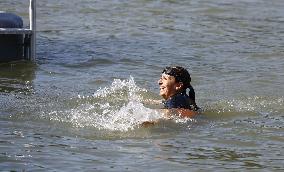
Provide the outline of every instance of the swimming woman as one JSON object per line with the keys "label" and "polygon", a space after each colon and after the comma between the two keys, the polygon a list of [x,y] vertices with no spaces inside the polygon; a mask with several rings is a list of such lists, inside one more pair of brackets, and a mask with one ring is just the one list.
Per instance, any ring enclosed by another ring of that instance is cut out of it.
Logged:
{"label": "swimming woman", "polygon": [[[185,68],[178,66],[174,66],[172,67],[167,67],[163,70],[160,78],[158,82],[160,89],[160,94],[164,99],[163,103],[165,109],[170,109],[171,111],[175,110],[175,112],[179,114],[180,117],[192,117],[197,114],[196,111],[200,108],[196,105],[195,96],[195,92],[192,86],[191,85],[191,77],[189,73]],[[188,95],[186,92],[188,88]]]}
{"label": "swimming woman", "polygon": [[[172,67],[167,67],[163,70],[160,78],[158,82],[160,90],[160,95],[165,99],[162,101],[164,108],[162,111],[165,115],[164,117],[170,119],[175,116],[178,116],[182,118],[192,118],[198,114],[198,110],[200,109],[197,105],[195,99],[195,92],[191,84],[191,77],[189,73],[185,68],[178,66],[174,66]],[[151,125],[156,123],[158,121],[145,121],[142,125],[146,126]],[[188,89],[188,95],[186,92]]]}

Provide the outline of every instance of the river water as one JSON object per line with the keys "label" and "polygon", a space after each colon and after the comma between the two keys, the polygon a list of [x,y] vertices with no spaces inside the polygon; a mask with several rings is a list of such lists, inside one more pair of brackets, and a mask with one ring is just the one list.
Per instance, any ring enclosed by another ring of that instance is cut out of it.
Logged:
{"label": "river water", "polygon": [[[284,1],[278,0],[136,0],[123,1],[111,0],[106,1],[94,0],[39,0],[37,4],[37,56],[36,63],[16,62],[0,65],[0,171],[252,171],[284,171],[284,150],[284,86]],[[157,81],[163,68],[170,65],[180,65],[188,69],[192,76],[192,84],[196,91],[197,103],[205,111],[195,119],[187,119],[163,120],[157,125],[146,127],[139,125],[144,121],[160,118],[162,114],[155,109],[160,107],[146,104],[142,100],[150,99],[159,100]],[[25,25],[28,25],[28,0],[19,1],[13,0],[0,0],[0,10],[13,12],[23,17]]]}

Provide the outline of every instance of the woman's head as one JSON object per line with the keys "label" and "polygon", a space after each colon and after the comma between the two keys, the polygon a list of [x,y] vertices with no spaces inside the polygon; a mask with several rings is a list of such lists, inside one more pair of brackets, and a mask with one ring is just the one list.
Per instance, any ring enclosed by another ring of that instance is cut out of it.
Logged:
{"label": "woman's head", "polygon": [[184,92],[187,90],[186,89],[191,87],[190,83],[191,81],[191,77],[187,70],[182,67],[178,66],[173,66],[175,67],[166,67],[162,72],[161,78],[160,78],[158,82],[160,87],[160,95],[166,100],[172,96],[180,92]]}

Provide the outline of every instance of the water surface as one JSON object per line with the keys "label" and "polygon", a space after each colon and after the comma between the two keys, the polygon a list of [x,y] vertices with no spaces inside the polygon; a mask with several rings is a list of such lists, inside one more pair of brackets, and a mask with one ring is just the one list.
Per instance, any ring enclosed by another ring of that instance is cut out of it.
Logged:
{"label": "water surface", "polygon": [[[0,170],[6,171],[157,171],[283,171],[284,151],[283,147],[284,97],[283,87],[284,83],[284,32],[284,2],[280,0],[267,1],[263,0],[220,0],[216,1],[200,0],[179,1],[171,0],[110,1],[76,0],[37,0],[37,57],[36,64],[25,62],[15,62],[7,64],[0,64]],[[160,118],[162,114],[155,110],[158,106],[143,104],[144,99],[159,99],[157,81],[162,69],[169,65],[181,65],[188,69],[192,76],[192,84],[196,91],[197,103],[204,111],[197,119],[163,121],[156,125],[146,128],[139,126],[143,121]],[[0,4],[0,10],[13,12],[23,17],[25,25],[28,26],[28,1],[2,0]]]}

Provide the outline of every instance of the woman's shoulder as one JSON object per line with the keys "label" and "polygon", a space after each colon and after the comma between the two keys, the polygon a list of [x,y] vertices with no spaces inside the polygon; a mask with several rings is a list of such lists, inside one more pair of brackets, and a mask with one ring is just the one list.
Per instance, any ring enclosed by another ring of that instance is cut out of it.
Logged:
{"label": "woman's shoulder", "polygon": [[188,101],[189,97],[185,94],[186,95],[182,94],[177,94],[173,96],[169,99],[165,101],[164,102],[165,108],[187,108],[189,106]]}

